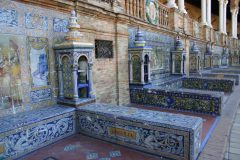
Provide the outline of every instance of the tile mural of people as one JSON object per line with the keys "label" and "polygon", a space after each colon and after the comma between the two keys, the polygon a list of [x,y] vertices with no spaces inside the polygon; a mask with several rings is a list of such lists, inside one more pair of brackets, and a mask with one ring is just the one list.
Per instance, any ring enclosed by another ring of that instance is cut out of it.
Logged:
{"label": "tile mural of people", "polygon": [[19,46],[19,41],[21,41],[18,37],[7,35],[0,34],[0,109],[4,109],[9,108],[13,106],[16,106],[21,105],[22,101],[21,80],[20,58],[20,57],[22,49]]}
{"label": "tile mural of people", "polygon": [[34,87],[47,86],[49,81],[48,82],[49,77],[48,64],[48,42],[47,38],[35,37],[28,37],[29,58],[30,62],[30,66],[32,82],[32,86]]}

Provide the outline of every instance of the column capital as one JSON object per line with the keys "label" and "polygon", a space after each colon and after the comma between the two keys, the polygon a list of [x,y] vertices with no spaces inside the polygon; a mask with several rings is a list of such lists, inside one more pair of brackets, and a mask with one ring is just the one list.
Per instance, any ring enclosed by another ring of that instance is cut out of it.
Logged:
{"label": "column capital", "polygon": [[227,5],[228,4],[228,0],[224,0],[224,4]]}
{"label": "column capital", "polygon": [[175,0],[168,0],[167,6],[170,8],[174,8],[178,9],[178,7],[175,2]]}
{"label": "column capital", "polygon": [[220,4],[223,4],[224,2],[224,0],[218,0]]}

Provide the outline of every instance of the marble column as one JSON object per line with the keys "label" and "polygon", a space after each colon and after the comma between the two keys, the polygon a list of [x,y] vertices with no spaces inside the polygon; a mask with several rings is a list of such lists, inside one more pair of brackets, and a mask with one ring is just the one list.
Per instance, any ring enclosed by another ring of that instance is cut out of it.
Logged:
{"label": "marble column", "polygon": [[131,84],[133,82],[133,78],[132,65],[132,61],[129,61],[129,74],[130,72],[129,76],[130,82]]}
{"label": "marble column", "polygon": [[225,0],[223,4],[223,16],[224,20],[223,21],[223,30],[225,34],[227,34],[227,30],[226,26],[227,22],[227,6],[228,2],[229,1]]}
{"label": "marble column", "polygon": [[59,89],[59,98],[64,98],[63,85],[63,78],[62,71],[62,67],[60,64],[58,67],[58,75]]}
{"label": "marble column", "polygon": [[238,11],[239,13],[238,7],[236,12],[235,19],[235,33],[237,40],[238,38]]}
{"label": "marble column", "polygon": [[78,85],[77,87],[78,83],[77,81],[78,77],[77,75],[78,69],[78,67],[77,66],[73,66],[72,72],[73,76],[73,99],[76,100],[79,98],[78,93]]}
{"label": "marble column", "polygon": [[206,11],[207,13],[206,6],[206,0],[201,0],[201,17],[202,25],[207,25],[206,16]]}
{"label": "marble column", "polygon": [[212,27],[211,20],[211,0],[207,0],[207,23],[209,27]]}
{"label": "marble column", "polygon": [[175,0],[168,0],[167,6],[170,8],[176,8],[177,10],[178,7],[175,2]]}
{"label": "marble column", "polygon": [[181,12],[185,14],[187,14],[187,10],[186,12],[185,7],[184,0],[178,0],[178,5],[180,12]]}
{"label": "marble column", "polygon": [[223,16],[223,6],[224,0],[218,0],[219,2],[219,29],[220,33],[224,33],[223,22],[224,17]]}
{"label": "marble column", "polygon": [[236,38],[236,14],[237,8],[233,8],[235,9],[231,9],[232,21],[232,37],[235,38]]}
{"label": "marble column", "polygon": [[[148,83],[150,83],[151,82],[151,66],[150,66],[150,60],[149,60],[149,62],[148,62]],[[150,58],[149,58],[150,59]]]}
{"label": "marble column", "polygon": [[88,66],[88,73],[89,87],[89,94],[90,98],[94,98],[92,87],[93,82],[92,78],[93,80],[92,75],[92,68],[93,64],[91,63],[89,63]]}
{"label": "marble column", "polygon": [[141,84],[144,84],[144,62],[145,61],[141,60]]}

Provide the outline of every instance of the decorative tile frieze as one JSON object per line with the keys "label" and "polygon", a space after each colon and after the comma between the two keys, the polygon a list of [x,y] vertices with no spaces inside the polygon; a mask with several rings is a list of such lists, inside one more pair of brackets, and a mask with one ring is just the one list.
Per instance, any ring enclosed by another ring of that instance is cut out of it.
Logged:
{"label": "decorative tile frieze", "polygon": [[54,18],[53,21],[53,31],[56,32],[68,32],[68,20],[66,19]]}
{"label": "decorative tile frieze", "polygon": [[48,18],[46,16],[38,15],[40,14],[29,13],[25,13],[25,24],[26,28],[31,29],[33,29],[46,30],[44,31],[48,30]]}
{"label": "decorative tile frieze", "polygon": [[18,14],[16,10],[8,9],[0,9],[0,26],[3,25],[11,27],[15,27],[18,26]]}
{"label": "decorative tile frieze", "polygon": [[[28,112],[19,115],[24,115],[28,117],[27,120],[23,117],[18,117],[20,121],[27,121],[28,125],[17,125],[11,130],[4,132],[0,132],[0,145],[3,144],[4,152],[0,154],[0,159],[13,159],[21,156],[35,150],[59,140],[75,133],[75,112],[70,111],[68,108],[55,106],[50,106],[54,109],[48,108],[37,110],[34,112],[38,115],[35,116],[34,113]],[[37,122],[34,118],[44,118]],[[39,115],[44,112],[46,114]],[[51,110],[53,111],[51,114]]]}
{"label": "decorative tile frieze", "polygon": [[31,102],[35,103],[37,102],[49,100],[52,98],[52,93],[51,88],[44,88],[46,89],[32,90],[30,93],[30,98]]}

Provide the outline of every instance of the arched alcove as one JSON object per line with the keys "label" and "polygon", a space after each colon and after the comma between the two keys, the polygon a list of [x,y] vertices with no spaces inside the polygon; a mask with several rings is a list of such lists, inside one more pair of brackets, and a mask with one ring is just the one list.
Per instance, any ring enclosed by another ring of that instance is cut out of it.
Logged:
{"label": "arched alcove", "polygon": [[89,85],[88,72],[88,61],[86,57],[84,56],[80,56],[80,58],[78,60],[78,90],[79,98],[87,98],[89,95],[89,87],[88,89]]}

